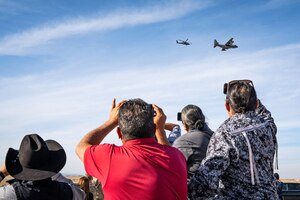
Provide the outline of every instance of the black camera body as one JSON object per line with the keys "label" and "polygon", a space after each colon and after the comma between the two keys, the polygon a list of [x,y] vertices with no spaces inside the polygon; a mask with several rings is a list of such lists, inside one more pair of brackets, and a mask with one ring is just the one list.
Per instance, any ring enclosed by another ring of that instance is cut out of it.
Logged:
{"label": "black camera body", "polygon": [[156,112],[153,107],[152,104],[148,104],[147,107],[147,109],[151,111],[151,114],[154,118],[156,116]]}
{"label": "black camera body", "polygon": [[182,121],[182,114],[183,113],[179,112],[177,114],[177,119],[178,121]]}
{"label": "black camera body", "polygon": [[228,89],[228,83],[225,83],[223,88],[223,92],[226,96]]}

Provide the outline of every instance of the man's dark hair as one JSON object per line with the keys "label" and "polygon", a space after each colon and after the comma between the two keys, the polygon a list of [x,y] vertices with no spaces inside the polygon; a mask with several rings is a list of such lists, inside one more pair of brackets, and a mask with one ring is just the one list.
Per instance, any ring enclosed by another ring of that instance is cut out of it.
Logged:
{"label": "man's dark hair", "polygon": [[191,130],[195,130],[193,129],[200,130],[203,128],[203,127],[205,123],[205,117],[202,112],[202,111],[198,106],[194,105],[186,105],[182,110],[182,122]]}
{"label": "man's dark hair", "polygon": [[119,112],[119,116],[118,125],[122,133],[124,141],[125,140],[130,140],[140,138],[149,138],[154,137],[154,131],[153,110],[152,106],[148,104],[144,101],[141,99],[131,99],[124,103],[120,108]]}
{"label": "man's dark hair", "polygon": [[243,82],[238,82],[234,84],[228,89],[228,95],[227,93],[226,99],[227,103],[229,103],[235,113],[244,113],[248,111],[253,111],[256,109],[257,101],[257,97],[256,92],[253,86],[247,83]]}

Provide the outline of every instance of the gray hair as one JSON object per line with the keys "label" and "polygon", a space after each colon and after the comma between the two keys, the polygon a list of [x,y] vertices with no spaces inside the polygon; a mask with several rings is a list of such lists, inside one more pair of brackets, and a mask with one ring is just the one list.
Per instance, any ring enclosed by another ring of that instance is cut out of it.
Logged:
{"label": "gray hair", "polygon": [[185,124],[190,130],[194,130],[195,129],[200,130],[204,127],[205,123],[205,117],[202,112],[202,111],[198,106],[194,105],[186,105],[182,110],[182,120],[183,124]]}
{"label": "gray hair", "polygon": [[131,99],[124,103],[120,108],[118,118],[119,118],[118,123],[118,125],[122,133],[123,137],[124,140],[128,140],[140,138],[149,138],[154,137],[154,131],[153,110],[152,106],[141,99]]}

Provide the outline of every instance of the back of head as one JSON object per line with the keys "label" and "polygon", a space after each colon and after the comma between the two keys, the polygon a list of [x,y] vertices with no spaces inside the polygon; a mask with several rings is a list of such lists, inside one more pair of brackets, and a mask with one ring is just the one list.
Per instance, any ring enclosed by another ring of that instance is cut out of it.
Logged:
{"label": "back of head", "polygon": [[78,185],[79,185],[81,189],[85,191],[85,193],[89,193],[90,192],[89,183],[89,178],[85,176],[81,177],[80,178],[78,181]]}
{"label": "back of head", "polygon": [[201,130],[203,127],[205,123],[205,117],[202,112],[202,111],[198,106],[194,105],[186,105],[182,110],[182,123],[186,125],[187,126],[189,130]]}
{"label": "back of head", "polygon": [[150,138],[154,137],[154,128],[153,113],[153,109],[151,105],[140,99],[131,99],[133,100],[129,100],[123,104],[120,108],[119,113],[119,118],[118,125],[122,133],[123,139],[125,140],[129,140],[141,138]]}
{"label": "back of head", "polygon": [[252,81],[246,80],[242,80],[233,82],[233,81],[228,83],[228,89],[226,99],[226,101],[231,107],[235,113],[245,113],[248,111],[253,111],[256,109],[257,101],[257,96]]}

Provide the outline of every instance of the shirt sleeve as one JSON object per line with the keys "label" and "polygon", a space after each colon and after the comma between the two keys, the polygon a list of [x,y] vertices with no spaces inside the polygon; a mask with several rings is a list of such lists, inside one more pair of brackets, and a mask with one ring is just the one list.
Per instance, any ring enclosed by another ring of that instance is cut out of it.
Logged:
{"label": "shirt sleeve", "polygon": [[168,141],[172,144],[177,138],[181,136],[181,131],[180,126],[175,126],[169,134],[168,139]]}
{"label": "shirt sleeve", "polygon": [[101,183],[104,186],[108,175],[110,162],[112,153],[115,145],[111,144],[102,144],[98,145],[95,145],[87,148],[84,155],[84,166],[87,173],[88,174],[92,176],[97,178]]}
{"label": "shirt sleeve", "polygon": [[17,200],[17,199],[14,188],[12,187],[14,186],[8,185],[6,186],[0,187],[0,200]]}
{"label": "shirt sleeve", "polygon": [[277,128],[273,118],[271,115],[271,112],[262,104],[260,100],[259,99],[259,104],[255,111],[257,115],[262,117],[264,119],[269,122],[271,127],[273,131],[273,134],[276,134],[277,132]]}

